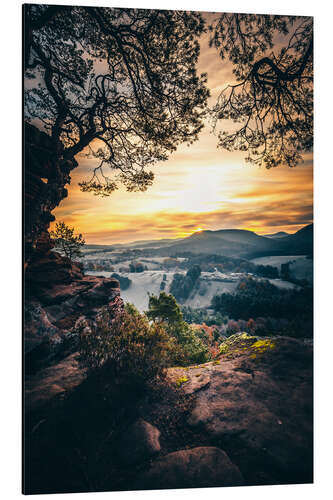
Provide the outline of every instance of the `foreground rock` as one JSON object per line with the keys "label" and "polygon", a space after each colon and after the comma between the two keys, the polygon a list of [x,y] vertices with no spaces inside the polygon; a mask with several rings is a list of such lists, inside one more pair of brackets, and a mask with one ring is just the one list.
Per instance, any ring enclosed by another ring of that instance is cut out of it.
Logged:
{"label": "foreground rock", "polygon": [[164,489],[218,487],[221,486],[238,486],[243,484],[243,479],[238,467],[233,464],[225,452],[218,448],[214,447],[198,447],[188,450],[182,450],[171,453],[155,461],[149,471],[145,473],[136,486],[141,489]]}
{"label": "foreground rock", "polygon": [[145,460],[159,453],[161,449],[159,438],[160,436],[160,431],[154,426],[142,419],[139,419],[129,427],[124,435],[120,439],[118,445],[118,455],[122,463],[127,464],[134,464]]}
{"label": "foreground rock", "polygon": [[77,358],[77,353],[73,353],[59,362],[41,370],[37,374],[27,378],[25,382],[25,411],[28,412],[39,409],[55,398],[61,398],[75,389],[86,377],[86,372],[79,365]]}
{"label": "foreground rock", "polygon": [[29,438],[26,461],[30,468],[25,475],[29,481],[28,489],[30,493],[105,491],[136,489],[157,489],[220,486],[312,483],[312,346],[298,340],[283,337],[271,339],[240,339],[216,361],[186,368],[168,369],[167,380],[150,388],[144,394],[113,387],[112,382],[86,377],[78,365],[74,353],[30,376],[26,383],[26,392],[30,400],[31,410],[26,421],[26,431]]}
{"label": "foreground rock", "polygon": [[248,484],[269,484],[289,482],[312,482],[312,434],[313,430],[312,409],[312,347],[294,339],[282,337],[272,340],[262,340],[231,350],[216,363],[209,363],[186,370],[171,370],[172,378],[184,376],[187,380],[181,389],[194,397],[194,404],[186,423],[196,432],[201,432],[214,444],[226,450],[230,456],[235,458]]}

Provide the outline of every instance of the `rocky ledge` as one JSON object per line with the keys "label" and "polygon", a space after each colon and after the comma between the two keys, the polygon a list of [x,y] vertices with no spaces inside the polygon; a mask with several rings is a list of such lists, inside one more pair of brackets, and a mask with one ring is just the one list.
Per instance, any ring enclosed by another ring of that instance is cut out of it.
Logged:
{"label": "rocky ledge", "polygon": [[[32,465],[30,491],[42,493],[53,492],[180,488],[196,487],[312,483],[313,442],[312,387],[312,346],[291,338],[257,339],[236,335],[226,351],[216,361],[186,368],[170,368],[164,383],[143,395],[123,393],[124,399],[106,402],[105,393],[95,395],[89,387],[90,382],[72,354],[61,362],[39,372],[39,389],[35,384],[37,379],[32,376],[28,386],[31,402],[37,394],[38,404],[33,405],[27,425],[30,442],[29,461]],[[42,399],[42,387],[46,388],[47,395]],[[49,452],[57,448],[56,458]]]}
{"label": "rocky ledge", "polygon": [[31,259],[25,273],[25,326],[24,343],[26,364],[25,369],[25,374],[32,374],[43,368],[47,367],[52,361],[61,359],[73,352],[75,346],[70,345],[70,334],[78,319],[83,318],[89,322],[94,320],[98,311],[106,305],[114,318],[124,306],[120,294],[119,282],[113,278],[109,278],[90,276],[84,276],[80,263],[73,263],[68,259],[51,250]]}

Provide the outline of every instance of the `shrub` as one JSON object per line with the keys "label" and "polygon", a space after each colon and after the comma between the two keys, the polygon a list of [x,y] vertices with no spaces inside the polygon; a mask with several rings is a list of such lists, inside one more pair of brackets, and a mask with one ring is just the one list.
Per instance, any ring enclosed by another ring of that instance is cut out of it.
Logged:
{"label": "shrub", "polygon": [[144,266],[141,262],[133,261],[129,264],[130,273],[140,273],[147,269],[147,266]]}
{"label": "shrub", "polygon": [[183,316],[178,304],[174,297],[170,293],[169,295],[162,291],[158,297],[151,294],[149,301],[149,309],[146,314],[151,319],[157,324],[162,324],[169,335],[175,339],[176,343],[173,352],[173,358],[175,363],[183,365],[195,363],[201,363],[207,361],[210,357],[208,348],[198,336],[192,327],[183,320]]}
{"label": "shrub", "polygon": [[175,352],[175,360],[177,363],[185,366],[191,364],[200,364],[210,360],[209,348],[204,343],[196,334],[194,330],[186,323],[182,322],[171,332],[178,342],[179,348]]}
{"label": "shrub", "polygon": [[139,313],[131,304],[125,306],[125,311],[111,321],[107,309],[103,309],[96,321],[96,326],[88,328],[83,324],[78,326],[80,342],[80,363],[93,372],[100,370],[107,374],[110,379],[117,383],[133,386],[142,386],[164,376],[165,368],[171,364],[173,357],[174,341],[166,331],[162,324],[150,323],[145,315]]}

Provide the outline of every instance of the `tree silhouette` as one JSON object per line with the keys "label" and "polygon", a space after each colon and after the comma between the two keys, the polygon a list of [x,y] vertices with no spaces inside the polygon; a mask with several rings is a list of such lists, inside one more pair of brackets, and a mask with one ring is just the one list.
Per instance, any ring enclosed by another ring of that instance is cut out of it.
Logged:
{"label": "tree silhouette", "polygon": [[[82,190],[106,196],[116,190],[120,181],[129,190],[146,190],[155,176],[146,168],[165,159],[182,143],[193,143],[201,129],[205,106],[209,91],[205,86],[206,75],[196,75],[196,64],[199,53],[198,38],[204,30],[204,23],[200,14],[175,11],[142,10],[136,9],[24,5],[25,39],[24,61],[26,82],[25,103],[26,117],[44,128],[51,135],[58,156],[66,161],[87,148],[99,161],[91,179],[81,183]],[[110,167],[113,174],[106,175],[105,167]]]}
{"label": "tree silhouette", "polygon": [[69,227],[62,221],[56,224],[55,230],[50,232],[51,239],[57,251],[61,254],[67,257],[71,260],[75,257],[81,257],[82,253],[81,249],[85,244],[82,234],[74,234],[74,228]]}
{"label": "tree silhouette", "polygon": [[313,19],[309,17],[296,17],[242,14],[222,14],[216,18],[210,27],[211,34],[210,45],[216,47],[222,60],[228,57],[232,63],[236,82],[225,87],[212,111],[215,130],[221,120],[231,120],[238,124],[231,132],[220,131],[218,146],[230,151],[237,150],[248,152],[247,161],[264,165],[269,168],[285,163],[292,168],[300,161],[303,152],[311,150],[313,143]]}

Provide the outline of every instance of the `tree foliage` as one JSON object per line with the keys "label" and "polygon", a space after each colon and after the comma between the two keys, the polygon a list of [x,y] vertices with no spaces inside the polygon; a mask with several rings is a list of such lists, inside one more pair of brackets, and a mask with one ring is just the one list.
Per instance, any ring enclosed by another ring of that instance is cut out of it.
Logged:
{"label": "tree foliage", "polygon": [[172,294],[166,294],[165,292],[161,292],[159,296],[151,295],[149,297],[149,308],[146,314],[148,318],[156,322],[166,322],[170,324],[177,324],[183,320],[182,314],[179,306],[175,298]]}
{"label": "tree foliage", "polygon": [[25,74],[27,85],[25,96],[26,118],[43,125],[53,138],[57,154],[67,160],[85,149],[99,160],[91,179],[80,183],[82,190],[108,196],[123,182],[128,191],[145,190],[153,181],[153,173],[146,168],[166,159],[181,143],[193,143],[201,129],[205,105],[209,92],[205,85],[207,75],[197,75],[196,68],[199,52],[198,38],[204,30],[204,23],[200,14],[187,12],[131,9],[34,5],[25,5]]}
{"label": "tree foliage", "polygon": [[247,320],[251,318],[266,317],[291,319],[298,316],[308,319],[309,323],[312,322],[313,308],[313,290],[311,287],[297,288],[289,290],[279,288],[272,284],[267,280],[257,280],[251,277],[241,280],[234,293],[223,293],[219,295],[215,295],[212,300],[212,307],[215,311],[219,311],[222,315],[226,315],[235,320],[242,319]]}
{"label": "tree foliage", "polygon": [[182,313],[178,304],[175,298],[172,294],[168,294],[161,292],[159,297],[152,295],[149,299],[149,309],[146,313],[147,317],[151,319],[157,324],[164,325],[164,327],[171,337],[177,341],[173,354],[174,363],[181,365],[186,365],[194,363],[203,363],[209,359],[209,349],[202,341],[193,329],[184,321]]}
{"label": "tree foliage", "polygon": [[176,299],[182,302],[187,299],[188,299],[194,287],[197,283],[201,273],[201,269],[199,265],[195,265],[189,268],[185,276],[179,273],[175,273],[170,288],[170,292],[174,295]]}
{"label": "tree foliage", "polygon": [[302,153],[311,150],[313,142],[313,18],[307,17],[241,14],[222,14],[214,20],[210,27],[211,34],[210,45],[216,47],[222,60],[228,57],[232,64],[236,82],[227,85],[221,93],[212,111],[215,129],[221,120],[231,120],[235,123],[234,130],[218,132],[219,147],[229,150],[247,151],[247,161],[264,165],[268,168],[277,166],[284,163],[291,167],[295,166],[301,159]]}
{"label": "tree foliage", "polygon": [[54,244],[55,249],[60,253],[65,256],[72,260],[74,257],[78,257],[82,256],[81,248],[85,245],[85,241],[83,238],[82,234],[74,235],[74,228],[67,226],[62,220],[56,224],[55,230],[50,232],[51,239]]}

